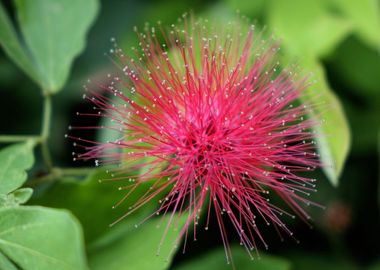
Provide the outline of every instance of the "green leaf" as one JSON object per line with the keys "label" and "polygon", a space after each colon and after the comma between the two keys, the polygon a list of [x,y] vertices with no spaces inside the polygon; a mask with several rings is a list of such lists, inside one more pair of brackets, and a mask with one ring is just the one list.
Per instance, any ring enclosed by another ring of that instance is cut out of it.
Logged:
{"label": "green leaf", "polygon": [[62,88],[69,75],[70,68],[75,57],[83,50],[85,43],[85,36],[97,13],[98,9],[98,2],[95,0],[85,0],[81,1],[71,0],[60,1],[40,0],[29,1],[27,0],[15,0],[20,27],[27,46],[31,53],[40,76],[41,82],[43,89],[52,92],[56,92]]}
{"label": "green leaf", "polygon": [[27,175],[25,171],[31,168],[34,162],[33,150],[35,143],[34,141],[29,141],[25,143],[11,145],[5,148],[0,151],[0,194],[6,194],[15,190],[21,186],[27,179]]}
{"label": "green leaf", "polygon": [[351,142],[351,136],[347,120],[344,113],[342,105],[337,97],[329,87],[322,65],[316,60],[308,59],[306,57],[300,60],[300,65],[306,69],[313,72],[316,80],[316,83],[309,89],[315,93],[304,97],[309,102],[313,104],[320,104],[315,109],[314,113],[323,119],[322,124],[314,126],[318,148],[321,158],[323,164],[322,168],[330,181],[334,186],[338,185],[339,178],[344,166],[347,157]]}
{"label": "green leaf", "polygon": [[[278,257],[267,255],[260,255],[260,258],[254,257],[253,261],[242,246],[233,246],[231,247],[233,263],[236,269],[244,269],[267,270],[289,270],[291,265],[287,260]],[[181,264],[173,269],[176,270],[193,270],[191,269],[204,270],[216,269],[221,270],[228,270],[232,269],[231,265],[226,263],[225,251],[222,249],[218,249],[189,262]]]}
{"label": "green leaf", "polygon": [[349,21],[334,14],[329,12],[325,6],[323,1],[317,0],[311,0],[307,1],[301,0],[295,0],[291,1],[285,0],[272,0],[270,4],[268,16],[268,23],[274,33],[282,39],[283,44],[292,54],[314,56],[323,56],[328,55],[351,30],[352,26]]}
{"label": "green leaf", "polygon": [[31,197],[33,193],[33,189],[29,188],[22,188],[20,189],[16,190],[10,194],[13,195],[14,199],[17,204],[22,204],[27,202]]}
{"label": "green leaf", "polygon": [[14,28],[1,2],[0,3],[0,43],[3,48],[5,52],[14,62],[20,68],[30,77],[37,82],[39,81],[38,76],[33,65],[33,63],[30,57],[27,53],[25,49],[21,46],[18,38]]}
{"label": "green leaf", "polygon": [[14,191],[8,194],[0,194],[0,207],[12,207],[20,205],[25,203],[29,200],[33,193],[33,189],[29,188],[22,188]]}
{"label": "green leaf", "polygon": [[81,229],[79,224],[68,211],[56,210],[40,207],[32,207],[20,206],[20,207],[0,209],[0,253],[8,258],[22,269],[35,270],[68,270],[77,269],[75,270],[87,269],[86,263]]}
{"label": "green leaf", "polygon": [[[57,208],[65,208],[71,210],[74,215],[79,219],[84,229],[86,242],[91,243],[106,232],[110,230],[109,225],[121,217],[128,211],[128,207],[142,195],[149,188],[150,183],[141,186],[122,204],[119,207],[113,208],[129,191],[117,189],[121,186],[125,186],[128,181],[128,177],[121,181],[104,181],[100,184],[98,180],[110,179],[111,175],[103,170],[99,170],[92,173],[85,181],[79,181],[76,179],[61,179],[46,190],[43,196],[36,196],[36,198],[32,199],[32,203]],[[144,205],[141,209],[136,211],[136,214],[142,216],[147,215],[154,211],[154,208],[159,206],[157,197],[157,201]],[[127,217],[122,221],[129,224],[134,221]]]}
{"label": "green leaf", "polygon": [[241,13],[245,15],[249,15],[252,18],[256,18],[261,15],[267,1],[263,0],[248,1],[232,0],[224,0],[224,1],[229,8],[233,10],[237,10],[241,11]]}
{"label": "green leaf", "polygon": [[173,218],[172,224],[169,228],[165,236],[163,244],[160,248],[159,256],[157,253],[160,243],[165,231],[167,222],[169,221],[171,213],[168,213],[164,219],[156,218],[150,219],[136,228],[130,224],[126,224],[114,227],[112,231],[105,238],[101,239],[97,245],[89,251],[89,258],[90,268],[94,270],[117,270],[121,269],[126,270],[148,270],[153,269],[157,270],[168,269],[175,253],[174,243],[178,237],[181,226],[184,222],[185,215],[180,219],[178,228],[172,226],[175,224],[177,225],[177,217]]}
{"label": "green leaf", "polygon": [[9,270],[19,270],[7,257],[0,252],[0,269]]}
{"label": "green leaf", "polygon": [[378,50],[380,49],[380,6],[378,0],[363,0],[359,1],[355,0],[335,0],[331,2],[333,2],[340,11],[344,13],[352,22],[354,26],[355,33],[365,42],[370,46]]}

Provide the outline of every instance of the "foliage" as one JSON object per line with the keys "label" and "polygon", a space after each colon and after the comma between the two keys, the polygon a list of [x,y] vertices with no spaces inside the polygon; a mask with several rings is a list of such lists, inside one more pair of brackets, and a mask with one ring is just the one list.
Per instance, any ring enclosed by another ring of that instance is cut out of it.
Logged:
{"label": "foliage", "polygon": [[[125,214],[127,207],[149,188],[149,183],[118,207],[111,209],[126,194],[117,187],[125,185],[118,181],[97,182],[110,176],[103,170],[58,167],[57,164],[72,166],[70,159],[71,146],[63,141],[64,127],[76,119],[67,119],[79,103],[80,87],[88,77],[103,80],[110,71],[101,55],[110,47],[107,40],[115,35],[127,52],[136,42],[136,37],[132,37],[132,26],[162,20],[164,25],[174,23],[181,12],[190,9],[195,13],[222,22],[235,16],[235,9],[253,19],[258,26],[266,25],[270,33],[281,40],[281,65],[285,67],[294,62],[309,75],[313,85],[303,98],[306,102],[317,105],[312,113],[321,123],[314,129],[324,172],[316,172],[315,177],[319,179],[319,192],[310,199],[326,206],[326,211],[309,209],[317,217],[315,230],[305,230],[299,220],[291,221],[302,242],[297,246],[290,243],[276,244],[277,235],[265,235],[274,246],[252,262],[243,248],[233,244],[232,249],[235,267],[239,269],[378,269],[378,255],[380,251],[379,180],[380,77],[380,13],[379,2],[375,0],[308,0],[240,1],[236,0],[202,1],[149,1],[104,1],[101,7],[98,0],[66,1],[34,0],[0,1],[0,43],[3,49],[0,58],[0,114],[2,118],[4,133],[23,130],[36,135],[0,135],[0,142],[9,144],[0,150],[0,269],[12,270],[17,269],[116,269],[232,269],[226,262],[223,248],[212,239],[218,234],[204,235],[207,249],[180,257],[173,244],[180,232],[173,226],[169,228],[159,256],[155,256],[169,217],[154,217],[135,228],[144,218],[154,212],[156,205],[152,203],[111,227],[107,226]],[[39,102],[30,89],[36,88],[33,82],[40,88],[43,99],[40,133],[32,123],[37,116],[30,111],[39,113]],[[100,131],[95,136],[106,138],[114,135]],[[197,247],[195,243],[188,243],[187,251]]]}
{"label": "foliage", "polygon": [[214,269],[227,270],[231,269],[231,264],[237,269],[247,269],[270,270],[291,270],[291,263],[284,259],[273,256],[260,254],[258,258],[250,258],[247,253],[241,252],[241,247],[237,246],[232,246],[231,249],[232,254],[234,254],[233,260],[227,264],[225,260],[225,254],[223,249],[214,250],[194,261],[182,264],[174,268],[176,270],[186,270],[197,269],[201,270]]}

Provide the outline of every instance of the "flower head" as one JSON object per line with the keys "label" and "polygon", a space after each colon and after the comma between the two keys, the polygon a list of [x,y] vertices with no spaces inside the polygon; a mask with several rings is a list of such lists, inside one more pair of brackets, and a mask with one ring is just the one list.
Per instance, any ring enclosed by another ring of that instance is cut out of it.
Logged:
{"label": "flower head", "polygon": [[[157,213],[188,216],[178,240],[187,235],[190,228],[196,229],[200,215],[205,212],[205,229],[208,229],[210,213],[214,212],[228,258],[229,246],[224,221],[228,220],[232,223],[241,242],[249,250],[255,249],[258,241],[267,246],[257,225],[258,219],[292,236],[292,233],[281,219],[283,215],[294,216],[272,204],[269,199],[270,194],[280,197],[295,214],[306,220],[310,218],[301,206],[311,203],[306,196],[315,189],[314,179],[306,178],[301,172],[313,170],[318,164],[311,128],[316,123],[307,116],[310,105],[298,101],[307,84],[305,79],[299,79],[290,71],[281,70],[277,60],[278,48],[273,41],[263,41],[262,35],[251,27],[244,29],[241,22],[227,24],[222,28],[214,28],[203,20],[196,21],[192,18],[184,20],[182,29],[173,25],[168,29],[147,28],[144,33],[138,33],[140,41],[134,57],[127,56],[117,45],[112,51],[121,70],[108,85],[100,87],[104,92],[90,91],[85,96],[94,106],[97,116],[110,119],[113,125],[94,127],[113,129],[120,133],[116,140],[100,142],[76,138],[85,149],[76,158],[83,159],[95,159],[97,164],[119,164],[114,173],[129,174],[131,183],[126,198],[142,183],[152,181],[151,189],[147,192],[131,207],[126,216],[163,193]],[[165,39],[164,45],[159,38]]]}

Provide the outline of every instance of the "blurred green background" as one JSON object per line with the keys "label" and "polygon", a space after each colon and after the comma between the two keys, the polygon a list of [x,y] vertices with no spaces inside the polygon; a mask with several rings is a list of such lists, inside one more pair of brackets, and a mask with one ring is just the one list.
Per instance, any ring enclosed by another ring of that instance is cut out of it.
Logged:
{"label": "blurred green background", "polygon": [[[183,12],[192,11],[197,15],[222,21],[235,16],[237,10],[260,27],[265,27],[283,42],[284,59],[296,62],[307,71],[314,72],[317,80],[316,89],[320,88],[322,93],[335,93],[342,106],[345,116],[337,116],[338,121],[345,118],[349,127],[349,132],[340,122],[327,130],[334,144],[335,157],[343,171],[327,178],[321,170],[314,173],[318,181],[318,193],[312,195],[312,200],[326,206],[326,210],[315,208],[308,209],[313,218],[314,229],[311,229],[299,220],[291,221],[299,244],[287,237],[283,243],[274,230],[262,231],[270,248],[262,252],[260,260],[251,261],[234,237],[230,237],[236,269],[380,269],[380,201],[379,197],[380,107],[380,14],[379,1],[373,0],[245,0],[182,0],[139,0],[101,0],[96,15],[86,37],[86,44],[82,52],[74,61],[63,89],[53,97],[53,119],[49,143],[55,166],[71,167],[93,165],[71,161],[72,144],[64,138],[68,126],[83,123],[74,113],[87,109],[88,104],[82,101],[83,86],[89,78],[94,82],[102,82],[115,68],[106,54],[112,46],[110,38],[115,37],[120,47],[127,51],[138,42],[132,27],[159,20],[164,24],[175,23]],[[211,231],[205,232],[200,229],[197,242],[189,241],[185,254],[168,255],[171,247],[166,245],[158,259],[155,253],[162,231],[155,229],[155,221],[150,221],[134,233],[131,228],[137,218],[147,213],[142,211],[121,225],[111,229],[107,226],[123,213],[123,209],[111,210],[111,206],[122,197],[115,186],[102,186],[96,181],[103,172],[99,171],[78,184],[76,177],[67,177],[56,183],[42,186],[36,189],[30,204],[70,209],[80,221],[84,231],[87,257],[91,269],[232,269],[226,262],[216,223]],[[0,55],[0,114],[2,122],[0,134],[37,134],[40,130],[43,99],[38,86],[1,50]],[[46,174],[39,150],[37,148],[35,165],[29,174],[31,179]],[[17,8],[12,1],[3,1],[3,5],[12,22],[17,25]],[[332,97],[332,110],[340,108]],[[85,4],[78,14],[87,13]],[[168,237],[167,242],[176,237],[174,233]],[[345,161],[348,145],[352,146]],[[49,40],[48,36],[41,32],[41,37]],[[82,20],[80,15],[74,20]]]}

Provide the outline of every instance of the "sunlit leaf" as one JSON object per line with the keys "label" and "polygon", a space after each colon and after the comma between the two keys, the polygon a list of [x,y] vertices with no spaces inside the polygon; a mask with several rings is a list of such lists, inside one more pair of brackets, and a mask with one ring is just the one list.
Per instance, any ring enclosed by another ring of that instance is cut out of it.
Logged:
{"label": "sunlit leaf", "polygon": [[0,3],[0,43],[6,53],[18,66],[20,68],[30,77],[37,82],[39,81],[38,75],[35,71],[35,69],[32,61],[26,50],[22,47],[12,24],[1,2]]}
{"label": "sunlit leaf", "polygon": [[378,0],[335,0],[333,1],[340,11],[342,11],[353,23],[355,31],[360,38],[370,46],[378,50],[380,49],[380,5]]}
{"label": "sunlit leaf", "polygon": [[165,232],[167,223],[169,221],[171,213],[168,213],[164,219],[156,218],[152,218],[141,225],[137,228],[130,224],[118,225],[104,238],[100,240],[96,246],[89,251],[89,261],[91,269],[96,270],[117,270],[121,269],[126,270],[149,270],[153,269],[158,270],[168,269],[175,252],[174,243],[178,236],[185,217],[182,217],[179,221],[174,216],[172,224],[168,229],[165,235],[163,244],[160,247],[160,242]]}
{"label": "sunlit leaf", "polygon": [[8,263],[14,262],[23,269],[32,270],[49,270],[53,269],[58,270],[75,270],[87,269],[81,229],[79,224],[73,216],[66,211],[49,209],[41,207],[20,206],[13,208],[4,208],[0,209],[0,253],[11,260]]}
{"label": "sunlit leaf", "polygon": [[297,0],[293,1],[277,0],[271,2],[271,12],[268,14],[269,18],[269,24],[272,29],[282,40],[282,46],[285,63],[297,59],[297,63],[305,70],[313,72],[317,83],[310,89],[314,89],[314,95],[305,94],[304,98],[308,103],[317,104],[317,109],[314,113],[323,123],[315,127],[317,144],[320,153],[324,171],[333,185],[337,185],[339,177],[343,168],[348,152],[350,144],[350,134],[347,121],[340,101],[331,89],[327,81],[324,70],[319,62],[318,58],[329,54],[351,30],[351,24],[347,21],[330,12],[323,1],[314,0],[308,1]]}
{"label": "sunlit leaf", "polygon": [[22,188],[14,191],[8,194],[0,194],[0,207],[11,207],[26,203],[29,200],[33,193],[33,190],[30,188]]}
{"label": "sunlit leaf", "polygon": [[316,107],[315,113],[321,120],[321,124],[315,126],[317,144],[322,163],[322,167],[328,178],[334,186],[338,186],[339,177],[343,169],[347,157],[351,142],[351,136],[347,120],[344,113],[343,108],[338,98],[333,92],[328,84],[324,71],[320,63],[316,60],[303,58],[305,59],[300,60],[300,65],[306,69],[313,72],[316,82],[309,90],[314,91],[315,95],[306,95],[305,98],[309,102],[320,105]]}
{"label": "sunlit leaf", "polygon": [[85,43],[85,39],[87,32],[97,13],[99,3],[95,0],[85,0],[81,1],[69,0],[61,1],[39,0],[30,1],[26,0],[15,0],[21,30],[27,46],[31,53],[36,67],[39,73],[39,77],[43,88],[48,91],[55,92],[61,89],[68,77],[71,65],[76,56],[83,50]]}
{"label": "sunlit leaf", "polygon": [[275,35],[281,39],[283,44],[292,54],[314,56],[324,56],[330,53],[351,30],[352,26],[349,20],[340,17],[328,11],[323,1],[315,0],[303,1],[305,0],[295,0],[291,1],[283,0],[271,0],[268,15],[268,23]]}
{"label": "sunlit leaf", "polygon": [[18,270],[18,269],[5,255],[0,252],[0,269],[13,270]]}
{"label": "sunlit leaf", "polygon": [[13,191],[18,188],[26,181],[27,177],[26,170],[30,169],[34,162],[33,148],[36,142],[33,141],[27,141],[29,142],[12,145],[5,148],[0,151],[0,194],[6,194]]}

